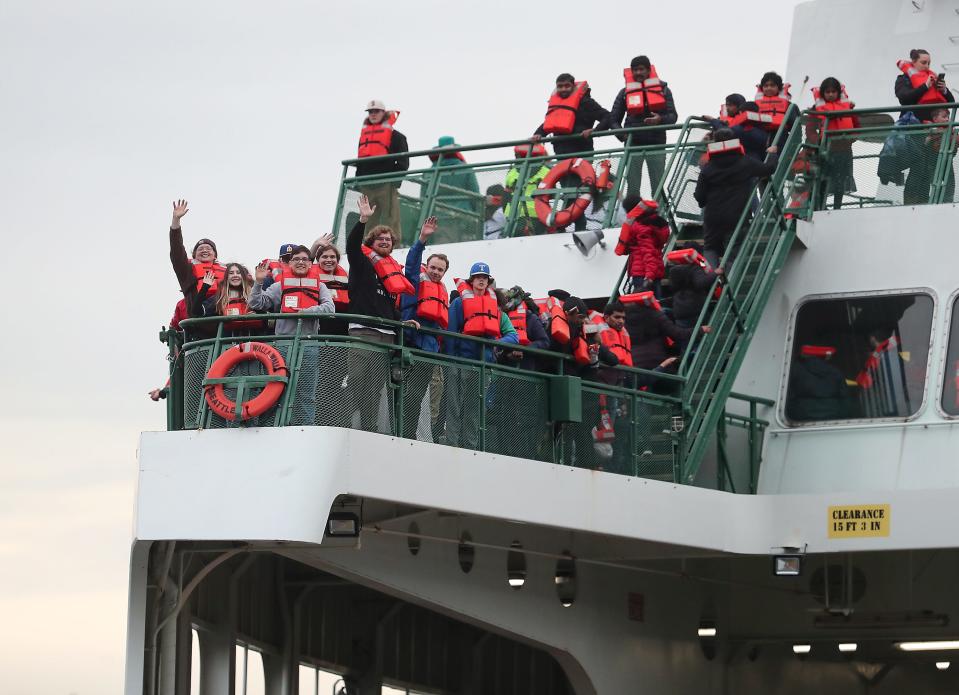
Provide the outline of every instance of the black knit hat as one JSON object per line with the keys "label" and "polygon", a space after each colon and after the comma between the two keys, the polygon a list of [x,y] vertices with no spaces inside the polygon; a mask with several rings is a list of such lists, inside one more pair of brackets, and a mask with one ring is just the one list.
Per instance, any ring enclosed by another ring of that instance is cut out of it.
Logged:
{"label": "black knit hat", "polygon": [[213,249],[215,255],[218,255],[216,244],[211,240],[206,238],[201,238],[203,239],[198,240],[194,246],[191,255],[195,257],[198,246],[202,244],[206,244],[210,245]]}

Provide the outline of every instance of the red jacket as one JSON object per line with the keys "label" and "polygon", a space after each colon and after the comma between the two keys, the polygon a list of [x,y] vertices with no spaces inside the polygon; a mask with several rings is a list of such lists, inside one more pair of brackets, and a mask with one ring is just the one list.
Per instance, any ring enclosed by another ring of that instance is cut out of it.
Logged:
{"label": "red jacket", "polygon": [[662,279],[665,275],[665,269],[662,255],[664,246],[668,240],[670,233],[669,227],[657,216],[647,217],[631,222],[629,230],[629,274],[633,277],[642,277],[652,280]]}

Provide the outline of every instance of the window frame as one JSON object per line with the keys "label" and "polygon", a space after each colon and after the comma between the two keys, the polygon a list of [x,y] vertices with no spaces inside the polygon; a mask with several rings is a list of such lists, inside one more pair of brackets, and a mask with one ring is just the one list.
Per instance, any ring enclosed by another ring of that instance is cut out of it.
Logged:
{"label": "window frame", "polygon": [[951,421],[959,420],[959,414],[950,414],[944,408],[942,402],[945,392],[948,369],[947,361],[951,344],[951,333],[953,326],[953,317],[959,298],[959,289],[955,289],[946,300],[948,309],[943,326],[944,343],[940,350],[939,375],[935,401],[937,413],[944,419]]}
{"label": "window frame", "polygon": [[[840,426],[898,423],[910,422],[920,417],[926,408],[930,393],[929,380],[933,366],[933,349],[935,341],[939,299],[935,290],[927,286],[905,288],[828,293],[805,295],[798,300],[792,309],[788,323],[783,359],[782,375],[776,412],[779,422],[786,430],[795,431],[804,429]],[[792,357],[799,311],[809,302],[828,300],[889,297],[902,295],[923,295],[929,297],[932,301],[930,328],[928,339],[926,370],[921,401],[913,414],[904,417],[860,418],[796,422],[786,418],[786,402],[793,361]],[[942,390],[943,384],[941,379],[937,390]],[[936,402],[941,406],[941,395]],[[954,293],[959,299],[959,289]]]}

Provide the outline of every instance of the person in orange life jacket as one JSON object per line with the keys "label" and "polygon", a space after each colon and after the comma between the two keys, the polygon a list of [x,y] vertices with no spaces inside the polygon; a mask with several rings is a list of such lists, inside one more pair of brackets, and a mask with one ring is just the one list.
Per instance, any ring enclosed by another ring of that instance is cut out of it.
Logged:
{"label": "person in orange life jacket", "polygon": [[[198,293],[191,312],[197,316],[227,316],[254,313],[248,309],[248,300],[251,294],[253,278],[248,269],[240,263],[228,263],[226,267],[224,281],[219,283],[217,292],[203,300]],[[262,335],[270,333],[264,321],[251,317],[250,321],[224,323],[223,334],[230,336],[239,336]],[[212,272],[208,272],[202,281],[204,285],[211,285],[214,277]]]}
{"label": "person in orange life jacket", "polygon": [[[414,294],[401,295],[401,315],[404,320],[415,320],[423,327],[438,329],[445,329],[443,322],[428,317],[439,309],[439,314],[448,316],[449,294],[442,282],[450,262],[445,254],[432,254],[427,258],[424,271],[423,257],[426,245],[437,229],[437,217],[429,217],[424,223],[417,239],[407,253],[404,272],[414,289]],[[423,333],[411,328],[406,331],[407,343],[429,352],[440,352],[438,337],[429,333]],[[442,296],[442,302],[437,299],[426,299],[420,291],[423,282],[432,283],[428,296]],[[431,302],[438,306],[423,306]]]}
{"label": "person in orange life jacket", "polygon": [[[931,55],[924,49],[911,49],[910,54],[911,65],[904,66],[900,63],[901,74],[897,76],[894,87],[895,96],[902,106],[912,106],[929,103],[952,103],[954,99],[944,80],[940,80],[935,72],[931,70]],[[917,110],[916,115],[922,120],[929,119],[922,110]],[[905,72],[904,68],[913,70],[917,84],[913,84],[913,78]],[[904,115],[910,109],[906,109],[900,113]]]}
{"label": "person in orange life jacket", "polygon": [[[730,238],[746,206],[750,204],[756,179],[766,179],[774,174],[778,161],[775,146],[766,149],[772,156],[769,162],[760,162],[746,156],[739,150],[732,150],[711,156],[701,170],[694,193],[694,198],[703,210],[704,222],[704,255],[713,268],[720,268],[720,263]],[[713,133],[713,142],[721,142],[734,139],[731,130],[724,128]],[[735,254],[734,249],[730,261]]]}
{"label": "person in orange life jacket", "polygon": [[[549,349],[550,339],[539,316],[539,308],[526,291],[521,286],[514,286],[504,291],[497,290],[498,297],[502,294],[501,310],[506,312],[517,334],[519,344],[528,347],[543,350]],[[500,358],[501,362],[510,366],[533,370],[537,370],[538,364],[536,358],[521,350],[503,350]]]}
{"label": "person in orange life jacket", "polygon": [[851,405],[850,392],[843,374],[840,369],[830,362],[835,350],[826,346],[802,345],[790,368],[789,381],[785,411],[788,420],[803,422],[844,419],[850,416]]}
{"label": "person in orange life jacket", "polygon": [[276,260],[268,259],[266,261],[271,272],[263,281],[263,289],[268,289],[269,286],[273,284],[280,275],[284,266],[289,265],[289,260],[292,252],[299,244],[287,243],[281,246]]}
{"label": "person in orange life jacket", "polygon": [[[422,260],[426,245],[437,229],[436,217],[429,217],[424,223],[417,240],[407,253],[404,272],[415,291],[415,295],[401,295],[401,311],[403,319],[417,321],[421,327],[445,330],[448,324],[449,293],[443,283],[449,264],[448,256],[441,254],[431,254],[424,265]],[[433,369],[429,378],[421,371],[406,379],[404,393],[404,437],[416,438],[422,400],[430,387],[430,412],[433,433],[437,431],[436,425],[443,388],[443,370],[437,366]],[[437,335],[410,328],[405,331],[406,343],[425,351],[439,353],[440,345]]]}
{"label": "person in orange life jacket", "polygon": [[[598,371],[601,366],[615,366],[619,364],[619,360],[613,352],[598,340],[598,325],[586,321],[589,310],[582,298],[569,295],[563,302],[563,307],[569,327],[570,339],[568,343],[563,344],[551,338],[549,349],[554,352],[573,356],[575,361],[564,366],[564,373],[595,381],[600,380]],[[585,355],[583,349],[583,341],[585,345]]]}
{"label": "person in orange life jacket", "polygon": [[[603,313],[603,324],[600,325],[599,342],[608,348],[617,358],[619,364],[625,366],[632,366],[631,347],[629,335],[625,328],[626,310],[625,306],[617,300],[607,304]],[[599,380],[610,385],[622,385],[625,380],[626,373],[620,370],[602,367],[599,371]]]}
{"label": "person in orange life jacket", "polygon": [[[759,89],[755,101],[759,108],[760,113],[770,113],[776,116],[784,116],[789,110],[790,101],[788,92],[782,94],[786,86],[781,76],[772,70],[764,74],[760,80]],[[797,117],[793,113],[785,117],[787,131],[791,127],[790,123]]]}
{"label": "person in orange life jacket", "polygon": [[[843,193],[856,191],[855,182],[853,178],[853,162],[852,145],[854,141],[851,137],[844,136],[828,139],[828,150],[823,171],[827,179],[821,190],[822,198],[816,209],[824,208],[825,199],[831,193],[833,197],[834,209],[841,209]],[[845,97],[845,91],[840,82],[834,77],[827,77],[822,82],[818,90],[813,90],[815,100],[814,109],[822,111],[854,109],[856,105]],[[806,134],[807,141],[814,143],[820,142],[822,135],[821,130],[824,126],[828,130],[842,130],[859,127],[859,120],[857,116],[834,118],[827,121],[826,116],[811,118],[807,121]]]}
{"label": "person in orange life jacket", "polygon": [[[488,264],[477,262],[472,265],[468,279],[465,284],[460,286],[460,296],[453,300],[449,310],[449,331],[458,332],[477,331],[485,325],[490,327],[482,337],[497,338],[499,342],[509,345],[518,344],[518,336],[506,313],[500,310],[492,289],[493,280]],[[444,385],[446,410],[445,416],[446,440],[448,445],[475,449],[478,442],[480,407],[487,408],[486,388],[484,383],[482,403],[476,396],[476,386],[473,375],[463,368],[452,371]],[[494,356],[492,348],[467,339],[444,338],[443,350],[446,354],[494,363]]]}
{"label": "person in orange life jacket", "polygon": [[[188,256],[183,243],[181,221],[188,211],[188,201],[180,199],[173,203],[173,216],[169,231],[170,253],[171,262],[187,307],[188,313],[195,297],[202,287],[202,279],[207,270],[213,270],[217,277],[222,277],[223,269],[217,262],[217,247],[211,239],[201,239],[194,245],[191,256]],[[199,330],[200,334],[208,332],[209,328]],[[215,291],[215,287],[211,285],[208,291]]]}
{"label": "person in orange life jacket", "polygon": [[[293,315],[335,313],[335,308],[330,291],[318,278],[310,258],[310,250],[304,246],[296,246],[292,253],[289,266],[284,272],[280,279],[264,290],[263,282],[271,273],[267,263],[262,263],[257,266],[255,272],[255,281],[246,305],[253,311],[282,313]],[[296,333],[299,321],[293,318],[276,320],[275,331],[276,335],[291,335]],[[302,321],[301,335],[320,333],[321,322],[316,319]],[[300,283],[305,280],[308,284]]]}
{"label": "person in orange life jacket", "polygon": [[[625,245],[629,258],[629,274],[634,292],[639,292],[652,290],[657,298],[661,298],[661,280],[666,275],[662,256],[663,248],[669,238],[670,230],[665,220],[658,215],[655,208],[645,209],[635,217],[628,216],[621,234],[621,239],[625,238]],[[629,195],[624,201],[624,207],[631,212],[638,206],[642,199],[637,195]]]}
{"label": "person in orange life jacket", "polygon": [[[716,274],[712,268],[706,269],[697,264],[670,264],[669,275],[672,292],[670,300],[671,316],[678,327],[689,329],[693,328],[709,298],[709,292],[715,282]],[[676,250],[692,248],[702,255],[704,249],[698,244],[689,241],[688,243],[676,246]],[[680,347],[685,347],[681,342]]]}
{"label": "person in orange life jacket", "polygon": [[[369,199],[373,215],[369,220],[372,227],[382,223],[393,229],[398,239],[401,234],[399,196],[401,174],[409,169],[409,157],[401,155],[408,152],[407,138],[392,126],[399,112],[388,111],[382,101],[374,99],[367,104],[366,114],[361,131],[356,177],[377,176],[382,180],[360,185],[359,190]],[[370,161],[362,161],[368,157],[379,157],[388,155],[397,155],[392,157]]]}
{"label": "person in orange life jacket", "polygon": [[[678,117],[672,93],[664,80],[654,89],[661,95],[662,99],[645,99],[641,108],[627,108],[627,88],[621,89],[615,99],[610,113],[609,126],[615,130],[621,126],[626,128],[676,124]],[[665,168],[666,150],[647,152],[640,151],[633,153],[627,175],[627,195],[640,195],[644,161],[649,172],[650,190],[654,192],[662,179]],[[618,135],[619,139],[636,147],[655,145],[666,145],[666,130],[656,130],[654,131],[633,133],[630,139],[625,135]],[[648,56],[641,55],[633,58],[630,63],[631,78],[633,82],[642,83],[651,78],[653,68]]]}
{"label": "person in orange life jacket", "polygon": [[[667,351],[665,339],[670,338],[677,344],[686,344],[692,335],[692,329],[679,327],[660,310],[640,302],[633,302],[628,305],[626,313],[626,328],[631,340],[631,354],[634,367],[650,370],[654,370],[670,357]],[[705,334],[711,331],[710,326],[701,326],[701,332]]]}
{"label": "person in orange life jacket", "polygon": [[593,149],[592,133],[608,129],[609,113],[590,96],[590,89],[586,83],[577,83],[570,73],[562,73],[556,79],[555,90],[551,98],[546,117],[543,123],[539,125],[530,139],[534,143],[539,142],[543,136],[552,135],[559,137],[569,135],[579,135],[581,138],[567,137],[553,142],[554,153],[558,156],[582,153],[591,153]]}
{"label": "person in orange life jacket", "polygon": [[[916,143],[915,154],[905,181],[903,196],[905,204],[925,204],[930,202],[931,189],[934,179],[941,149],[947,145],[947,141],[944,137],[951,119],[949,109],[935,109],[923,115],[932,123],[941,123],[943,127],[926,135],[921,143]],[[954,169],[951,161],[956,155],[956,145],[959,134],[954,132],[952,138],[948,141],[950,150],[947,154],[948,164],[944,189],[944,202],[950,202],[954,199],[955,186]]]}
{"label": "person in orange life jacket", "polygon": [[[314,241],[310,248],[311,255],[320,270],[320,280],[325,284],[332,294],[336,313],[349,314],[350,310],[348,278],[348,272],[340,265],[341,257],[340,252],[333,243],[333,235],[329,233],[322,235]],[[325,322],[321,327],[325,334],[338,335],[347,335],[347,319],[338,320]]]}
{"label": "person in orange life jacket", "polygon": [[743,145],[746,155],[761,161],[765,159],[767,148],[769,144],[769,133],[761,128],[754,125],[744,116],[748,112],[758,112],[759,109],[755,102],[747,101],[742,94],[732,93],[725,98],[725,107],[726,115],[724,119],[716,119],[706,115],[701,117],[709,122],[714,131],[723,128],[729,128]]}

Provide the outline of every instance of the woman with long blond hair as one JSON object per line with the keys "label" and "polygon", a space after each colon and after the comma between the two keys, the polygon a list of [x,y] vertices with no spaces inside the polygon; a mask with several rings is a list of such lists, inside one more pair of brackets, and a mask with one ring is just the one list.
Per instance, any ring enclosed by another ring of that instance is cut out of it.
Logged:
{"label": "woman with long blond hair", "polygon": [[[224,282],[219,283],[216,293],[205,300],[197,299],[194,304],[193,316],[240,316],[253,313],[247,304],[252,292],[253,278],[248,269],[240,263],[230,263],[225,267]],[[257,319],[229,321],[224,327],[224,335],[243,336],[263,334],[265,327],[264,321]],[[203,284],[212,283],[213,278],[203,277]],[[198,292],[198,298],[204,295]]]}

